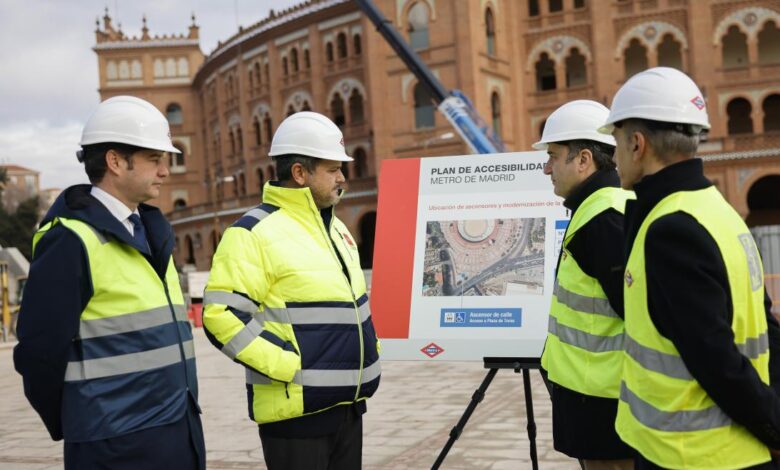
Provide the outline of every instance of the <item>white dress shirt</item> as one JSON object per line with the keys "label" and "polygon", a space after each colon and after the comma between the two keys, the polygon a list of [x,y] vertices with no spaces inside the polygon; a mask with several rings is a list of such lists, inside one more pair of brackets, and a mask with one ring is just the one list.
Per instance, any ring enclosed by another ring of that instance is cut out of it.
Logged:
{"label": "white dress shirt", "polygon": [[112,195],[96,186],[92,186],[90,193],[94,197],[104,205],[115,218],[121,222],[132,236],[134,235],[134,224],[129,220],[129,216],[134,213],[140,215],[137,209],[135,211],[131,211],[124,203]]}

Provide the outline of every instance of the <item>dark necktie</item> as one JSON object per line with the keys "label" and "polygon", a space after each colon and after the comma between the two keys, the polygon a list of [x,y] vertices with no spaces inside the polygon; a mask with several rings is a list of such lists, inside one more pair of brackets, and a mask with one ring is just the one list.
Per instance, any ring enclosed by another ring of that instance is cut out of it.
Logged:
{"label": "dark necktie", "polygon": [[130,222],[133,224],[133,238],[139,248],[140,246],[144,252],[149,252],[149,247],[146,235],[144,226],[138,214],[133,213],[129,217]]}

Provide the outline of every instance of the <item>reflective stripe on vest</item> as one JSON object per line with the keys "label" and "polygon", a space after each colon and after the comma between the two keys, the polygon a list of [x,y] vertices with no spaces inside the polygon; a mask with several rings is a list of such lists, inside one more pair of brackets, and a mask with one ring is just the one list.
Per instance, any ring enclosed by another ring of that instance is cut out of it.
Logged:
{"label": "reflective stripe on vest", "polygon": [[575,212],[565,234],[560,263],[556,277],[550,311],[547,340],[542,358],[542,365],[548,372],[550,380],[565,387],[583,394],[618,399],[623,343],[623,321],[610,304],[598,280],[585,273],[569,251],[568,245],[578,231],[595,217],[611,209],[623,213],[626,200],[633,197],[632,193],[613,187],[605,187],[594,192],[585,199]]}
{"label": "reflective stripe on vest", "polygon": [[[642,454],[644,458],[664,468],[677,469],[734,469],[751,467],[769,461],[770,457],[767,447],[742,426],[735,422],[718,406],[690,373],[673,342],[659,333],[649,314],[645,255],[653,257],[653,252],[645,253],[646,236],[652,223],[665,215],[682,212],[691,216],[706,230],[715,242],[725,265],[732,307],[732,330],[734,334],[734,345],[752,364],[762,381],[768,384],[769,345],[763,299],[763,283],[759,274],[762,269],[755,245],[743,220],[728,204],[714,187],[701,190],[673,193],[662,200],[650,211],[637,232],[626,266],[625,299],[626,318],[625,323],[626,348],[616,429],[622,440]],[[691,335],[701,334],[692,330]]]}
{"label": "reflective stripe on vest", "polygon": [[599,298],[589,297],[575,293],[563,287],[556,281],[554,288],[554,294],[559,302],[568,307],[581,313],[601,315],[608,317],[620,319],[620,318],[611,306],[607,298]]}
{"label": "reflective stripe on vest", "polygon": [[612,336],[601,336],[590,334],[574,328],[569,327],[558,322],[555,317],[549,316],[549,333],[554,334],[561,341],[565,343],[593,353],[598,353],[623,350],[624,338],[623,334]]}
{"label": "reflective stripe on vest", "polygon": [[[181,354],[178,343],[158,349],[88,360],[68,362],[64,381],[70,382],[107,377],[117,375],[144,371],[170,365],[181,362]],[[194,358],[194,351],[193,342],[189,340],[182,343],[186,359]]]}

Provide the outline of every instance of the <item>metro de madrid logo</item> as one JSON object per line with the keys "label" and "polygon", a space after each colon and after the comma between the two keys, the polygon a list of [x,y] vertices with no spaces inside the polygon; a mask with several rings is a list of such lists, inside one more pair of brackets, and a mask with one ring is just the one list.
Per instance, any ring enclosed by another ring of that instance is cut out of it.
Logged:
{"label": "metro de madrid logo", "polygon": [[703,110],[705,106],[705,102],[704,101],[701,97],[697,95],[689,101],[700,110]]}
{"label": "metro de madrid logo", "polygon": [[435,344],[436,343],[431,342],[420,350],[423,353],[429,357],[432,358],[444,352],[444,349]]}

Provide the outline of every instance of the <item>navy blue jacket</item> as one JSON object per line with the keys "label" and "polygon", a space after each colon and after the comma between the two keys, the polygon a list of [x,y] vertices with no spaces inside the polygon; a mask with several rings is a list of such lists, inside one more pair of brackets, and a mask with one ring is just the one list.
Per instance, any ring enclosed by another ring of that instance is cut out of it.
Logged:
{"label": "navy blue jacket", "polygon": [[[78,332],[81,314],[93,294],[86,251],[77,235],[58,223],[43,236],[36,246],[20,312],[18,331],[19,342],[14,351],[15,368],[23,377],[25,395],[41,417],[52,438],[57,441],[63,438],[61,415],[63,384],[71,342]],[[146,248],[136,246],[127,229],[96,199],[90,195],[91,185],[78,185],[69,188],[60,195],[43,219],[42,226],[56,217],[78,219],[88,224],[109,238],[117,239],[144,252]],[[152,253],[145,256],[159,276],[163,279],[173,250],[174,238],[170,225],[156,207],[140,204],[139,209]],[[193,395],[197,389],[196,377],[188,377]],[[192,396],[194,402],[198,397]]]}

